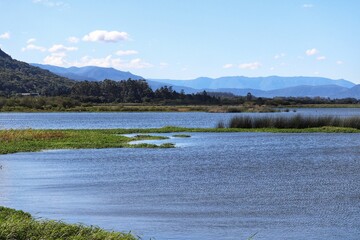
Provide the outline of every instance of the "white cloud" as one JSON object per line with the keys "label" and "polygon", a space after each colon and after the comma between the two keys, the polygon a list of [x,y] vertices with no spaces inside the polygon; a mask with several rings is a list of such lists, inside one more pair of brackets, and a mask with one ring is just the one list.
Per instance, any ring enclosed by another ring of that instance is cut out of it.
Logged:
{"label": "white cloud", "polygon": [[100,41],[105,42],[117,42],[125,40],[129,40],[129,36],[128,33],[125,32],[113,31],[95,30],[86,35],[82,38],[83,41],[98,42]]}
{"label": "white cloud", "polygon": [[335,64],[342,65],[343,63],[343,61],[339,60],[335,62],[337,63]]}
{"label": "white cloud", "polygon": [[326,59],[326,57],[324,56],[320,56],[316,58],[318,59],[316,60],[321,61]]}
{"label": "white cloud", "polygon": [[234,64],[232,64],[228,63],[230,64],[226,64],[222,67],[225,69],[228,69],[234,67]]}
{"label": "white cloud", "polygon": [[282,58],[286,56],[286,54],[284,53],[279,53],[281,54],[277,54],[274,56],[274,60],[275,58],[276,60]]}
{"label": "white cloud", "polygon": [[10,39],[10,33],[8,32],[6,32],[0,35],[0,39]]}
{"label": "white cloud", "polygon": [[306,55],[311,56],[319,53],[319,51],[315,48],[311,48],[313,49],[309,49],[305,51]]}
{"label": "white cloud", "polygon": [[128,67],[126,68],[136,69],[140,69],[153,67],[153,65],[142,60],[143,59],[137,58],[138,59],[133,59],[128,63],[124,65]]}
{"label": "white cloud", "polygon": [[32,44],[28,44],[28,45],[20,50],[25,51],[34,50],[44,52],[46,51],[46,48],[41,46],[39,46]]}
{"label": "white cloud", "polygon": [[37,4],[41,4],[48,7],[65,7],[69,5],[61,1],[57,1],[45,0],[33,0],[33,3]]}
{"label": "white cloud", "polygon": [[31,38],[27,40],[27,44],[30,44],[35,42],[37,40],[35,38]]}
{"label": "white cloud", "polygon": [[81,40],[79,38],[75,37],[69,37],[67,40],[68,42],[73,43],[77,43]]}
{"label": "white cloud", "polygon": [[64,53],[56,53],[45,57],[43,61],[44,64],[46,64],[58,66],[64,66],[69,64],[65,61],[66,54]]}
{"label": "white cloud", "polygon": [[52,53],[58,52],[71,51],[75,51],[79,49],[76,47],[67,47],[63,45],[59,44],[56,44],[54,45],[50,48],[47,50]]}
{"label": "white cloud", "polygon": [[116,55],[123,56],[134,55],[138,54],[138,51],[134,50],[120,50],[116,52]]}
{"label": "white cloud", "polygon": [[303,4],[302,7],[305,8],[312,8],[315,6],[312,4]]}
{"label": "white cloud", "polygon": [[270,68],[268,69],[272,71],[276,69],[274,67],[270,67]]}
{"label": "white cloud", "polygon": [[111,67],[119,69],[140,69],[153,67],[153,65],[138,58],[128,61],[123,60],[119,58],[113,58],[112,55],[108,55],[107,57],[103,58],[94,58],[87,56],[84,57],[79,61],[71,64],[74,66],[82,67],[83,66],[92,66],[107,67]]}
{"label": "white cloud", "polygon": [[73,64],[67,61],[66,60],[66,52],[71,51],[75,51],[79,49],[76,47],[68,47],[61,44],[55,44],[47,50],[51,53],[51,54],[45,57],[43,61],[45,65],[46,64],[58,66],[67,66],[71,65],[72,66]]}
{"label": "white cloud", "polygon": [[259,68],[260,66],[261,68],[261,63],[257,62],[253,62],[251,63],[244,63],[239,65],[240,70],[241,69],[254,70],[255,70]]}

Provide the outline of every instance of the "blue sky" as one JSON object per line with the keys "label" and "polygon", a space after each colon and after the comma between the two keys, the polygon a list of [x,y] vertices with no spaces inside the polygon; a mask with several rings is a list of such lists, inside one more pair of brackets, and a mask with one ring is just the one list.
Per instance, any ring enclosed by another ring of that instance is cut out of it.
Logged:
{"label": "blue sky", "polygon": [[14,58],[31,63],[42,63],[68,67],[94,65],[129,71],[147,78],[189,79],[204,76],[210,77],[231,76],[320,76],[335,79],[346,79],[360,84],[360,0],[312,0],[306,1],[290,0],[105,0],[101,1],[79,0],[0,0],[0,47]]}

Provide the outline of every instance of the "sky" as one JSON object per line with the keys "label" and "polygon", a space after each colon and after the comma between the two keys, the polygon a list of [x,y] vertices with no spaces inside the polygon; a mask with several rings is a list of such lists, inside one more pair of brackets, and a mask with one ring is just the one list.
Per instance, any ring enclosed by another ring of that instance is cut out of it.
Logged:
{"label": "sky", "polygon": [[199,77],[246,76],[253,77],[264,76],[316,76],[337,79],[344,79],[360,84],[360,1],[354,0],[181,0],[0,0],[0,48],[14,58],[25,62],[47,64],[66,67],[75,66],[92,66],[111,67],[149,78],[191,79]]}

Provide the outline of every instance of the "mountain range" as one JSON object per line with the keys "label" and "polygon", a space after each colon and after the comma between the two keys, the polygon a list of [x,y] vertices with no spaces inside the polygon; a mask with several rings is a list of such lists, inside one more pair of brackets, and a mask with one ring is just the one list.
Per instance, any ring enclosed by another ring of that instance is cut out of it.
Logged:
{"label": "mountain range", "polygon": [[136,75],[129,72],[120,71],[113,68],[107,68],[94,66],[76,67],[71,67],[67,68],[48,65],[38,64],[32,63],[31,65],[44,69],[48,70],[60,76],[79,81],[85,80],[90,81],[101,81],[105,79],[109,79],[117,81],[118,80],[126,80],[130,78],[134,80],[144,79],[143,77]]}
{"label": "mountain range", "polygon": [[[170,86],[175,90],[179,92],[183,89],[185,93],[194,93],[202,91],[230,93],[243,96],[249,92],[258,97],[317,97],[340,98],[355,98],[360,99],[360,86],[344,79],[336,80],[326,78],[314,77],[281,77],[277,76],[263,77],[257,77],[253,78],[240,76],[231,76],[233,77],[209,78],[203,77],[191,80],[149,79],[147,81],[152,89],[154,90],[163,86]],[[68,91],[75,82],[80,80],[97,81],[101,81],[105,79],[117,80],[138,79],[145,79],[142,77],[128,72],[120,71],[116,69],[91,66],[83,67],[74,67],[66,68],[49,65],[35,64],[30,64],[16,60],[0,49],[0,95],[10,95],[16,93],[39,93],[45,95],[55,95]]]}
{"label": "mountain range", "polygon": [[261,77],[254,77],[234,76],[229,77],[211,78],[203,77],[191,80],[180,80],[158,79],[151,79],[149,80],[180,86],[184,86],[199,89],[207,88],[208,89],[231,88],[242,89],[246,89],[246,88],[266,91],[284,88],[293,87],[304,85],[312,86],[329,85],[336,85],[349,88],[354,86],[355,84],[349,81],[341,79],[342,80],[334,80],[326,78],[316,77],[305,77],[301,76],[297,77],[281,77],[277,76]]}
{"label": "mountain range", "polygon": [[[210,78],[203,77],[191,80],[152,79],[146,79],[152,89],[154,90],[164,86],[171,86],[174,90],[179,92],[183,89],[185,93],[196,93],[202,91],[231,93],[235,95],[244,96],[249,92],[258,97],[316,97],[339,98],[355,98],[360,99],[360,85],[356,85],[349,81],[341,79],[335,80],[327,78],[315,77],[281,77],[277,76],[263,77],[258,77],[230,76],[232,77]],[[125,72],[110,68],[94,67],[92,66],[79,68],[75,67],[65,68],[48,65],[34,64],[32,65],[43,68],[59,75],[67,77],[74,80],[79,80],[98,81],[106,79],[119,80],[130,79],[144,79],[143,77],[135,75],[129,72]]]}

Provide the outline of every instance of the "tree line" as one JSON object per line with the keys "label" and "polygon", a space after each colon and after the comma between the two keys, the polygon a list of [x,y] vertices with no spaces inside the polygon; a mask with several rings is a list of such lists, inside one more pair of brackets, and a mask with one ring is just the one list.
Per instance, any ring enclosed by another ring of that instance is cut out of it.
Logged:
{"label": "tree line", "polygon": [[184,91],[178,92],[173,90],[171,86],[164,86],[153,91],[145,80],[134,80],[130,79],[121,81],[115,81],[107,79],[99,82],[87,81],[76,82],[71,88],[69,96],[82,102],[103,103],[157,103],[161,102],[189,104],[210,104],[219,103],[219,98],[214,96],[209,95],[206,91],[194,94],[185,94]]}

